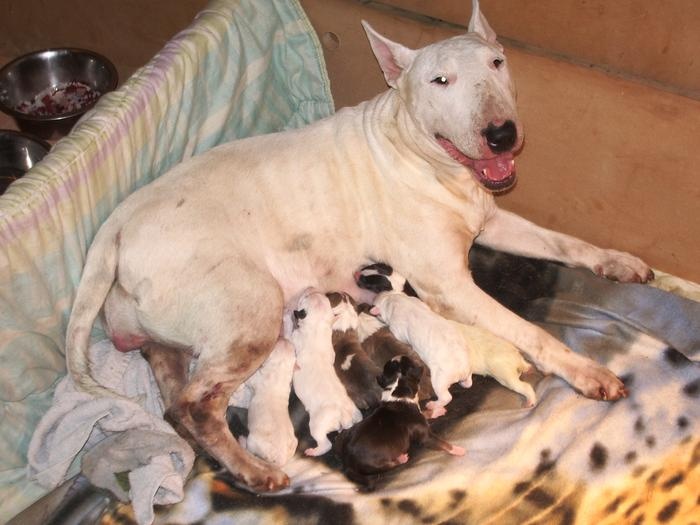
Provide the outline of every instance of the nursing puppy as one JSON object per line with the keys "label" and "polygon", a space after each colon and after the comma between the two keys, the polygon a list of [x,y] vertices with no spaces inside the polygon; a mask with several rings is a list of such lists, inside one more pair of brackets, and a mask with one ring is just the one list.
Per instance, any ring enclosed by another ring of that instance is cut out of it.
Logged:
{"label": "nursing puppy", "polygon": [[381,368],[372,361],[361,346],[357,331],[359,322],[355,302],[348,294],[334,292],[327,294],[332,308],[333,316],[333,323],[332,342],[335,355],[334,367],[337,375],[343,384],[349,396],[358,408],[363,409],[374,407],[379,403],[381,396],[381,390],[375,379],[381,372]]}
{"label": "nursing puppy", "polygon": [[238,438],[241,445],[257,456],[280,467],[284,466],[293,456],[298,444],[289,413],[289,401],[292,379],[296,360],[293,344],[280,337],[270,355],[263,364],[231,397],[229,404],[248,409],[247,424],[249,432],[247,436]]}
{"label": "nursing puppy", "polygon": [[472,371],[465,340],[461,331],[451,322],[435,313],[417,297],[408,296],[402,291],[406,280],[383,268],[377,270],[377,264],[362,268],[356,275],[358,286],[377,293],[371,313],[378,315],[381,320],[386,323],[394,336],[401,341],[411,346],[430,370],[432,386],[438,399],[426,403],[425,411],[427,418],[434,418],[446,414],[445,406],[453,399],[448,387],[458,382],[466,388],[472,385]]}
{"label": "nursing puppy", "polygon": [[309,426],[311,435],[317,443],[316,447],[305,450],[305,455],[316,456],[324,454],[331,449],[331,443],[327,437],[327,433],[350,427],[362,419],[361,413],[351,400],[334,370],[335,355],[332,344],[332,331],[333,315],[330,303],[326,296],[312,287],[303,292],[291,314],[293,327],[290,338],[295,350],[297,366],[293,375],[293,386],[295,392],[310,416]]}
{"label": "nursing puppy", "polygon": [[411,359],[405,356],[398,356],[385,364],[382,374],[376,378],[383,390],[381,403],[371,414],[351,428],[340,433],[334,442],[334,450],[343,462],[344,471],[349,478],[369,489],[373,488],[376,475],[408,462],[410,446],[418,445],[460,456],[466,453],[463,448],[449,443],[436,436],[431,430],[419,408],[417,399],[418,385],[424,369]]}
{"label": "nursing puppy", "polygon": [[[370,312],[372,305],[363,303],[357,306],[358,318],[358,335],[363,349],[368,357],[378,366],[390,360],[395,356],[406,356],[415,362],[424,365],[420,357],[409,345],[398,340],[391,332],[388,326]],[[424,372],[421,376],[418,392],[418,398],[419,402],[432,399],[435,394],[431,382],[430,371],[424,367]]]}
{"label": "nursing puppy", "polygon": [[[470,367],[473,374],[490,376],[506,387],[525,396],[526,407],[532,407],[536,402],[536,396],[531,385],[520,379],[522,373],[533,368],[522,356],[516,347],[510,343],[479,327],[466,325],[450,320],[445,321],[462,335],[463,347],[467,353]],[[394,271],[390,266],[381,263],[366,266],[354,274],[359,286],[379,294],[401,290],[412,290],[411,286],[403,276]],[[467,387],[471,386],[471,378],[462,382],[463,386]],[[407,303],[414,302],[418,298],[411,298]]]}

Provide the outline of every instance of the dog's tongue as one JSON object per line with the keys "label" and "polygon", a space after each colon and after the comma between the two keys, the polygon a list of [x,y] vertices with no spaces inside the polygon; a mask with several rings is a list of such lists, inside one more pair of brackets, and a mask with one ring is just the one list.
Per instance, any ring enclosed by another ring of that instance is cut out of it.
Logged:
{"label": "dog's tongue", "polygon": [[512,154],[503,154],[493,158],[478,160],[472,160],[472,164],[471,167],[486,178],[495,182],[500,182],[506,179],[512,174],[514,167],[514,162]]}
{"label": "dog's tongue", "polygon": [[487,180],[497,184],[509,178],[513,174],[514,166],[514,161],[512,153],[508,152],[491,158],[483,159],[473,159],[463,154],[450,140],[438,135],[437,140],[444,150],[455,160],[461,164],[474,170],[479,178]]}

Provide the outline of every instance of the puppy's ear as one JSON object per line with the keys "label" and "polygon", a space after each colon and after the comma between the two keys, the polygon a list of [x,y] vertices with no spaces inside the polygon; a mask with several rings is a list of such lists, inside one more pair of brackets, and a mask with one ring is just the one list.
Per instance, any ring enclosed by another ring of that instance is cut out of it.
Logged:
{"label": "puppy's ear", "polygon": [[393,288],[391,283],[387,277],[378,274],[368,275],[360,274],[357,280],[358,287],[369,290],[375,293],[379,293],[392,290]]}
{"label": "puppy's ear", "polygon": [[419,298],[418,294],[408,281],[405,281],[403,288],[403,293],[409,296]]}
{"label": "puppy's ear", "polygon": [[374,307],[370,304],[366,303],[360,303],[356,308],[357,313],[360,314],[364,313],[366,314],[370,314],[370,310]]}
{"label": "puppy's ear", "polygon": [[400,364],[398,361],[390,360],[384,366],[382,374],[377,377],[377,383],[384,389],[389,386],[395,382],[397,377],[400,372]]}
{"label": "puppy's ear", "polygon": [[335,308],[342,301],[345,294],[344,293],[332,292],[328,292],[330,293],[326,293],[326,297],[328,298],[332,308]]}
{"label": "puppy's ear", "polygon": [[352,306],[355,311],[357,311],[358,307],[358,305],[354,298],[350,295],[346,293],[343,293],[344,296],[348,303]]}

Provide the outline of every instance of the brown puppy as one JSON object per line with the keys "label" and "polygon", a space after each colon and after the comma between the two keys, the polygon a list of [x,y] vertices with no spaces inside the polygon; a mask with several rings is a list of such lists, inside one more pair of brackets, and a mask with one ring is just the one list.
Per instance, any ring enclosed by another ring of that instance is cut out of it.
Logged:
{"label": "brown puppy", "polygon": [[363,410],[377,406],[381,399],[382,390],[376,382],[377,376],[381,374],[380,366],[370,359],[360,343],[357,331],[358,319],[355,302],[349,294],[333,292],[327,294],[334,315],[332,337],[332,342],[335,353],[334,367],[349,396],[358,408]]}

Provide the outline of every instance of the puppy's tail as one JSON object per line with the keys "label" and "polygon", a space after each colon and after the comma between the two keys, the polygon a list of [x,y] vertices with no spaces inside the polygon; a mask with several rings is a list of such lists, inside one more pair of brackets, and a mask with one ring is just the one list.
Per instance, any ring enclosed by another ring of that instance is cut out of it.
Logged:
{"label": "puppy's tail", "polygon": [[113,283],[116,275],[120,236],[117,221],[107,221],[99,230],[88,252],[86,261],[76,295],[67,329],[66,340],[66,363],[68,371],[75,384],[79,389],[98,397],[124,397],[97,383],[90,374],[88,351],[91,329]]}

